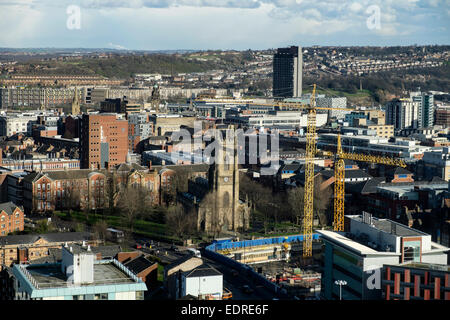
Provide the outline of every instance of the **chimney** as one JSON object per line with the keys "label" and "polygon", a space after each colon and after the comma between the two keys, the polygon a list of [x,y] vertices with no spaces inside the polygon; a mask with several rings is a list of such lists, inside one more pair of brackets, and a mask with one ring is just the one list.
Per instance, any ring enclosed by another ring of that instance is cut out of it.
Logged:
{"label": "chimney", "polygon": [[70,252],[73,253],[73,249],[74,248],[70,247]]}
{"label": "chimney", "polygon": [[86,247],[86,243],[83,239],[82,246],[82,247]]}
{"label": "chimney", "polygon": [[91,249],[90,244],[89,246],[88,244],[87,251],[89,251],[90,253]]}
{"label": "chimney", "polygon": [[152,162],[150,159],[148,166],[149,170],[153,169],[152,168]]}

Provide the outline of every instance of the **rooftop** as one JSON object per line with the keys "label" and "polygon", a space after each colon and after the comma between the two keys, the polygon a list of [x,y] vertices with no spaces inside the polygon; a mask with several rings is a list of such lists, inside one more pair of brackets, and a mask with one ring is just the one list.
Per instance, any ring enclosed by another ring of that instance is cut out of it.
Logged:
{"label": "rooftop", "polygon": [[[26,275],[29,274],[28,279],[33,279],[31,281],[36,289],[63,288],[73,286],[73,283],[67,281],[67,277],[61,270],[61,263],[52,264],[48,263],[47,264],[33,265],[21,265],[22,273]],[[77,285],[75,286],[90,286],[114,284],[129,284],[137,282],[137,281],[120,268],[119,265],[112,260],[103,260],[94,262],[94,283]],[[24,268],[27,272],[23,272]]]}
{"label": "rooftop", "polygon": [[211,266],[207,264],[204,264],[188,272],[186,272],[186,278],[199,277],[215,276],[219,276],[223,274]]}
{"label": "rooftop", "polygon": [[[423,232],[406,226],[388,219],[379,219],[372,216],[371,221],[372,227],[376,228],[377,230],[392,234],[398,236],[423,236],[428,234]],[[346,216],[357,221],[363,222],[363,216]]]}
{"label": "rooftop", "polygon": [[[357,251],[358,253],[362,255],[372,254],[376,254],[379,252],[367,246],[366,246],[346,237],[343,233],[333,232],[335,231],[320,230],[315,231],[317,232],[323,236],[323,237],[328,238],[337,242],[353,251]],[[394,253],[396,252],[392,253],[390,254],[396,254]]]}
{"label": "rooftop", "polygon": [[64,232],[60,233],[35,234],[17,235],[12,235],[8,236],[0,237],[0,246],[15,245],[26,245],[34,243],[41,238],[51,243],[56,242],[63,242],[88,241],[92,239],[92,235],[87,232]]}
{"label": "rooftop", "polygon": [[394,266],[397,267],[403,267],[428,270],[433,270],[446,272],[450,272],[450,266],[448,265],[442,265],[427,263],[411,262],[407,262],[399,265]]}

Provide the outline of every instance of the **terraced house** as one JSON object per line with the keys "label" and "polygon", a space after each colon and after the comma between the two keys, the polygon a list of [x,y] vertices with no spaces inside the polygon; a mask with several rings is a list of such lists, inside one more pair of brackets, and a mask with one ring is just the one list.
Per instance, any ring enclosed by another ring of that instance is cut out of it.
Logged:
{"label": "terraced house", "polygon": [[0,203],[0,236],[5,236],[9,233],[16,231],[24,231],[24,215],[23,208],[17,206],[11,202],[5,203]]}

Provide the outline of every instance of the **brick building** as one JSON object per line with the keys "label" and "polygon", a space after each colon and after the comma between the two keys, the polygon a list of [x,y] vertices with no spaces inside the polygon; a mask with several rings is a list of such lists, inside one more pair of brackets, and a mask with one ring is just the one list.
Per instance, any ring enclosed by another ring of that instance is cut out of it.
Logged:
{"label": "brick building", "polygon": [[42,212],[72,208],[89,209],[102,208],[108,203],[109,194],[118,194],[114,190],[118,189],[125,185],[132,186],[138,185],[145,188],[149,191],[153,204],[162,204],[165,192],[170,190],[172,177],[178,172],[184,171],[188,177],[195,177],[199,176],[206,177],[209,165],[162,166],[144,167],[134,164],[124,163],[108,170],[104,169],[100,170],[81,169],[69,171],[35,172],[31,173],[23,179],[23,197],[25,212]]}
{"label": "brick building", "polygon": [[410,262],[398,265],[383,265],[383,296],[385,300],[450,300],[450,268],[449,266],[426,263]]}
{"label": "brick building", "polygon": [[85,169],[90,168],[98,169],[103,168],[107,168],[125,162],[128,151],[128,121],[123,119],[118,119],[116,114],[108,114],[84,114],[81,123],[80,148],[80,152],[81,168]]}
{"label": "brick building", "polygon": [[15,263],[22,263],[31,261],[49,255],[49,249],[54,248],[59,248],[67,242],[70,244],[77,243],[81,244],[84,240],[87,244],[94,246],[98,245],[100,241],[93,239],[90,233],[82,232],[67,232],[63,233],[51,233],[39,235],[13,235],[2,237],[0,237],[0,269],[3,266],[10,266]]}
{"label": "brick building", "polygon": [[19,207],[10,201],[6,203],[0,203],[0,236],[5,236],[10,233],[17,231],[24,231],[24,215],[23,208]]}
{"label": "brick building", "polygon": [[450,106],[441,106],[437,108],[435,112],[435,125],[441,125],[445,127],[450,127]]}

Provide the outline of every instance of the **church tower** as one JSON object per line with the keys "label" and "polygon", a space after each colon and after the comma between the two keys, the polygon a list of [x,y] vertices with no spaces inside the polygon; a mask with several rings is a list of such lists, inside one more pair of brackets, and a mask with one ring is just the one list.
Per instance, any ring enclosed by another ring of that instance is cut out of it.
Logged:
{"label": "church tower", "polygon": [[80,113],[80,103],[78,95],[78,91],[77,87],[75,87],[74,96],[74,98],[72,102],[71,110],[71,114],[74,115],[79,115]]}
{"label": "church tower", "polygon": [[215,140],[218,144],[216,149],[215,162],[209,169],[209,197],[206,204],[200,206],[198,220],[198,226],[200,230],[210,233],[236,231],[249,228],[249,210],[247,203],[241,204],[239,200],[239,179],[238,156],[238,149],[237,138],[234,127],[230,126],[226,131],[229,133],[225,136],[221,130],[216,130]]}

